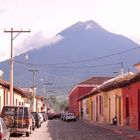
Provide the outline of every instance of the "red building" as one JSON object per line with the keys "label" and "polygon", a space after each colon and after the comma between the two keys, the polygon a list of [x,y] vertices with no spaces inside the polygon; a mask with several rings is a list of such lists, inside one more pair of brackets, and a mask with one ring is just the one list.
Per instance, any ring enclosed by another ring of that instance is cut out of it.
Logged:
{"label": "red building", "polygon": [[79,83],[72,89],[71,90],[69,93],[69,112],[72,112],[76,114],[77,115],[79,115],[79,105],[77,100],[82,96],[86,95],[87,94],[95,87],[102,84],[103,82],[112,78],[113,77],[93,77],[89,79]]}
{"label": "red building", "polygon": [[140,73],[137,74],[132,78],[128,81],[127,86],[126,86],[122,88],[123,96],[123,115],[124,121],[123,119],[124,124],[122,125],[127,126],[128,126],[132,128],[135,128],[140,130]]}

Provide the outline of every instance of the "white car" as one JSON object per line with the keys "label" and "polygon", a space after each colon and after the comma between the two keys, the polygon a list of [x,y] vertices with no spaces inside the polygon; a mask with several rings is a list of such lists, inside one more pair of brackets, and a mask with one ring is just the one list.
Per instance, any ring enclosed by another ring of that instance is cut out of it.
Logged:
{"label": "white car", "polygon": [[0,120],[0,140],[9,140],[10,138],[10,133],[5,123],[1,117]]}
{"label": "white car", "polygon": [[44,119],[42,113],[38,113],[38,114],[40,118],[41,123],[43,123]]}
{"label": "white car", "polygon": [[66,121],[76,121],[76,117],[74,113],[68,113],[67,115],[66,113],[65,120]]}

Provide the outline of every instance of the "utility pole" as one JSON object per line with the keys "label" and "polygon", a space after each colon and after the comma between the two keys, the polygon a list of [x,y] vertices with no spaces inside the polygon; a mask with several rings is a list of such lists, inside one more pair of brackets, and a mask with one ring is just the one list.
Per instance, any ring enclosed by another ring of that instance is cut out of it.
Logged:
{"label": "utility pole", "polygon": [[46,79],[43,83],[44,92],[44,96],[45,94],[47,98],[46,92],[47,93],[49,91],[46,91],[46,86],[48,85],[52,85],[52,83],[50,83],[46,82]]}
{"label": "utility pole", "polygon": [[44,82],[44,93],[46,93],[46,86],[48,85],[52,85],[52,83],[50,83]]}
{"label": "utility pole", "polygon": [[123,78],[124,71],[123,70],[123,62],[121,62],[121,77]]}
{"label": "utility pole", "polygon": [[32,84],[33,88],[32,86],[33,96],[33,100],[31,108],[32,110],[33,111],[37,111],[35,110],[34,110],[35,100],[35,72],[38,72],[40,70],[31,69],[33,70],[28,70],[33,73],[33,86]]}
{"label": "utility pole", "polygon": [[[10,29],[12,30],[4,30],[4,33],[10,33],[11,35],[11,48],[10,63],[10,105],[13,105],[13,73],[14,65],[13,50],[13,41],[20,33],[24,33],[31,32],[30,30],[24,30],[24,32],[21,28],[21,30],[13,30],[13,28]],[[13,35],[16,34],[15,36]]]}
{"label": "utility pole", "polygon": [[[46,78],[44,81],[43,78],[41,78],[41,81],[43,81],[43,88],[44,96],[46,97],[47,101],[46,100],[47,108],[48,108],[50,107],[50,102],[48,94],[46,94],[50,91],[46,91],[46,86],[48,85],[52,85],[54,83],[50,83],[46,82]],[[48,109],[47,110],[47,114],[48,113]]]}

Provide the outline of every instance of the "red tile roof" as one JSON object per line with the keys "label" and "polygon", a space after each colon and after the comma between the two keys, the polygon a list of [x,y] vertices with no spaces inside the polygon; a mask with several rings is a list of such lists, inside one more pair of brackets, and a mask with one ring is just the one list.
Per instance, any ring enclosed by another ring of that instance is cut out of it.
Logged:
{"label": "red tile roof", "polygon": [[99,85],[108,80],[114,77],[93,77],[91,78],[86,80],[82,82],[78,83],[78,85]]}
{"label": "red tile roof", "polygon": [[45,97],[38,95],[36,95],[37,100],[38,99],[42,99],[42,101]]}
{"label": "red tile roof", "polygon": [[121,78],[122,77],[114,78],[105,82],[101,85],[94,88],[93,89],[93,90],[86,95],[83,96],[78,99],[80,100],[86,98],[90,96],[98,93],[104,91],[108,91],[116,88],[120,88],[125,87],[135,82],[140,81],[140,73],[135,74],[131,74],[131,73],[127,75],[125,75],[125,76]]}
{"label": "red tile roof", "polygon": [[94,87],[100,85],[104,82],[114,77],[93,77],[91,78],[90,78],[77,84],[70,90],[69,95],[74,91],[72,90],[74,90],[78,87],[83,86],[81,87],[86,86],[90,87],[88,86],[92,87],[90,86]]}
{"label": "red tile roof", "polygon": [[[13,88],[13,92],[14,91],[20,94],[24,97],[28,97],[29,96],[28,92],[23,90],[20,88],[14,86]],[[0,80],[0,85],[1,85],[6,88],[10,90],[10,83],[1,79]]]}

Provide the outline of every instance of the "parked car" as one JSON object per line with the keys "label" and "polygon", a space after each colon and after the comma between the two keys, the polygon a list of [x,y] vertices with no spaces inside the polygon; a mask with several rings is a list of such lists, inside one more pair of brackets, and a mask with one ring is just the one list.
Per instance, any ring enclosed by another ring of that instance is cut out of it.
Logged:
{"label": "parked car", "polygon": [[40,118],[41,123],[43,123],[44,119],[42,113],[38,113],[38,114]]}
{"label": "parked car", "polygon": [[60,119],[63,120],[64,120],[66,113],[62,113]]}
{"label": "parked car", "polygon": [[0,120],[0,140],[9,140],[10,138],[10,133],[5,123],[1,117]]}
{"label": "parked car", "polygon": [[74,113],[68,113],[67,115],[66,113],[65,120],[66,121],[76,121],[76,117]]}
{"label": "parked car", "polygon": [[64,113],[62,119],[63,121],[67,121],[66,120],[67,113]]}
{"label": "parked car", "polygon": [[61,113],[57,112],[53,114],[54,119],[60,119],[61,115]]}
{"label": "parked car", "polygon": [[35,124],[35,120],[33,115],[31,115],[32,121],[32,130],[34,131],[36,127]]}
{"label": "parked car", "polygon": [[26,135],[28,138],[31,133],[32,129],[32,122],[31,115],[29,107],[23,106],[14,106],[8,105],[10,106],[3,106],[3,108],[1,112],[1,116],[3,119],[7,127],[10,128],[10,133],[13,134],[11,133],[22,134],[26,134]]}
{"label": "parked car", "polygon": [[31,113],[33,116],[35,120],[35,125],[37,128],[41,127],[41,120],[39,114],[36,112],[31,112]]}
{"label": "parked car", "polygon": [[54,117],[52,113],[48,113],[48,120],[52,120]]}
{"label": "parked car", "polygon": [[45,112],[41,112],[41,113],[43,116],[43,121],[46,122],[47,120],[47,114]]}

